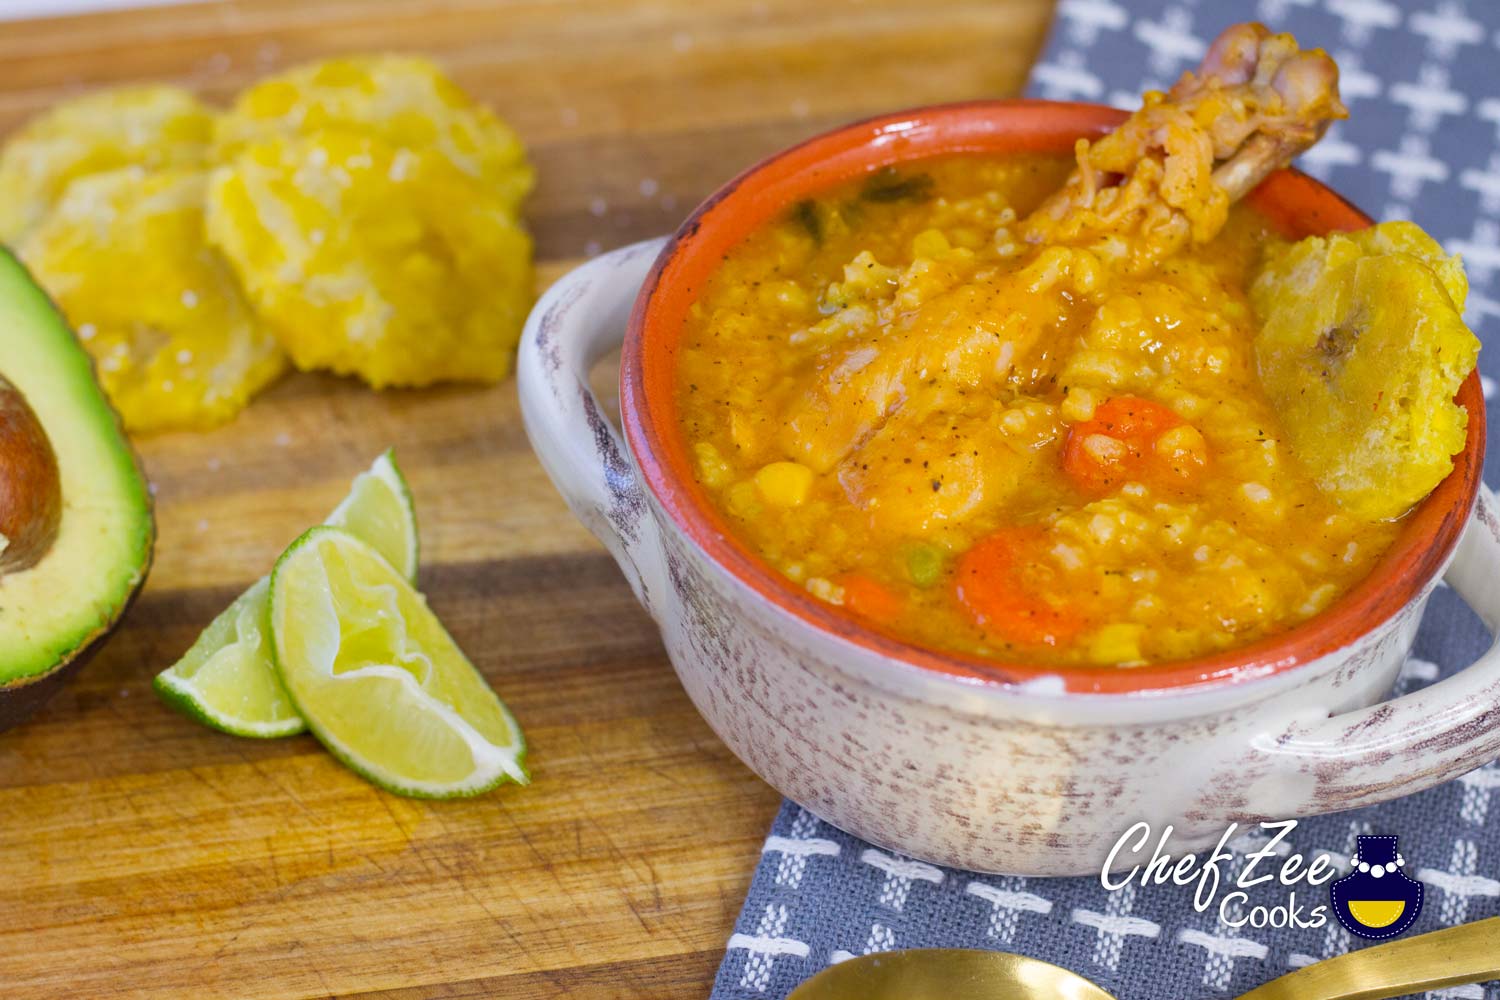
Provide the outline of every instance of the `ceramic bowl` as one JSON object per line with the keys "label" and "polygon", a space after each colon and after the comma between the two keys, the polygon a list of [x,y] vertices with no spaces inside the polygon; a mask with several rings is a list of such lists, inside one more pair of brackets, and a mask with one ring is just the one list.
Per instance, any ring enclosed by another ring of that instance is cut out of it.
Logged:
{"label": "ceramic bowl", "polygon": [[[1143,819],[1168,837],[1167,850],[1192,850],[1217,840],[1231,822],[1291,818],[1367,805],[1437,784],[1500,756],[1500,654],[1493,650],[1452,678],[1386,702],[1429,597],[1443,576],[1491,627],[1500,619],[1500,522],[1480,476],[1486,420],[1476,375],[1466,381],[1457,398],[1469,411],[1469,440],[1450,475],[1408,519],[1395,545],[1369,577],[1320,615],[1284,634],[1216,656],[1133,669],[1062,668],[997,662],[911,646],[810,597],[740,543],[695,483],[674,416],[672,372],[684,314],[726,250],[802,198],[890,164],[955,153],[1059,152],[1117,125],[1123,114],[1100,106],[1002,100],[920,109],[861,122],[812,139],[746,171],[700,206],[672,238],[628,247],[597,258],[563,279],[544,296],[529,320],[519,352],[519,387],[527,429],[538,455],[576,515],[607,545],[654,620],[683,686],[714,730],[742,760],[778,790],[837,827],[913,858],[985,872],[1058,876],[1098,870],[1125,829]],[[1370,221],[1332,191],[1296,171],[1281,171],[1252,194],[1256,206],[1290,237],[1363,227]],[[622,438],[588,388],[587,373],[598,358],[622,345]]]}

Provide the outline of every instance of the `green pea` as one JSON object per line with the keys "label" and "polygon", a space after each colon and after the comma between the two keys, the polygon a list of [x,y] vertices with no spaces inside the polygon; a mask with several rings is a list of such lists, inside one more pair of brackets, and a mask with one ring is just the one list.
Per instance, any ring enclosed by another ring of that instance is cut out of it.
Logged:
{"label": "green pea", "polygon": [[943,572],[945,561],[945,553],[939,548],[929,544],[919,544],[910,549],[907,556],[907,573],[913,583],[921,587],[930,587],[938,582]]}

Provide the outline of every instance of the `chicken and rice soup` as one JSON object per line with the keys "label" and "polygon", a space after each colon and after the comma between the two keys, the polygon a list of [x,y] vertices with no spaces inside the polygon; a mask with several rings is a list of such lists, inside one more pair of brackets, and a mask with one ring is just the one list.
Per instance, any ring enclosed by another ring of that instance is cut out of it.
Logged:
{"label": "chicken and rice soup", "polygon": [[1072,158],[962,156],[884,170],[795,206],[728,254],[692,309],[677,360],[678,414],[699,484],[743,540],[790,582],[900,638],[933,648],[1042,663],[1124,665],[1192,658],[1282,631],[1316,614],[1368,573],[1395,536],[1397,521],[1359,516],[1333,502],[1295,459],[1257,372],[1250,288],[1263,253],[1282,242],[1249,206],[1235,205],[1217,234],[1186,252],[1140,261],[1086,247],[1024,239],[1021,226],[1074,168]]}

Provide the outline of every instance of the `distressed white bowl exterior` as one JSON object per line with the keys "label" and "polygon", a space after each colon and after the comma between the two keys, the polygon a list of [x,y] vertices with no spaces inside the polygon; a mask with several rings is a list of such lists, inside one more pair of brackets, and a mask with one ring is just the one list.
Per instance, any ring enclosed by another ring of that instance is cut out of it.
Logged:
{"label": "distressed white bowl exterior", "polygon": [[[775,788],[836,826],[886,848],[932,862],[979,871],[1032,875],[1096,873],[1116,840],[1138,819],[1175,828],[1172,850],[1194,849],[1216,841],[1230,822],[1311,815],[1369,804],[1440,784],[1500,755],[1500,654],[1493,649],[1467,670],[1421,691],[1380,704],[1409,652],[1434,576],[1417,599],[1336,653],[1272,676],[1186,691],[1150,691],[1127,695],[1070,694],[1045,680],[1018,685],[963,681],[882,656],[805,623],[766,600],[699,550],[641,485],[634,462],[587,387],[588,367],[622,341],[632,303],[663,242],[653,240],[596,259],[560,281],[535,308],[522,339],[517,375],[527,429],[539,457],[576,514],[610,549],[656,622],[683,686],[714,730],[739,757]],[[1492,496],[1484,489],[1446,577],[1492,629],[1500,619],[1500,531]]]}

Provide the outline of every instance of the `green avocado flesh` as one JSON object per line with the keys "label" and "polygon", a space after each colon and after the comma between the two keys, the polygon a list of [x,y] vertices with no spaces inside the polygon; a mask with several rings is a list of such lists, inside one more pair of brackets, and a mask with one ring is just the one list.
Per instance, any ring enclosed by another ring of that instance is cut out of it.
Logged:
{"label": "green avocado flesh", "polygon": [[95,380],[90,358],[49,300],[13,256],[0,247],[0,373],[24,395],[56,453],[63,508],[55,541],[32,567],[0,576],[0,688],[45,674],[73,659],[113,625],[142,581],[149,566],[154,530],[149,492],[115,414]]}

